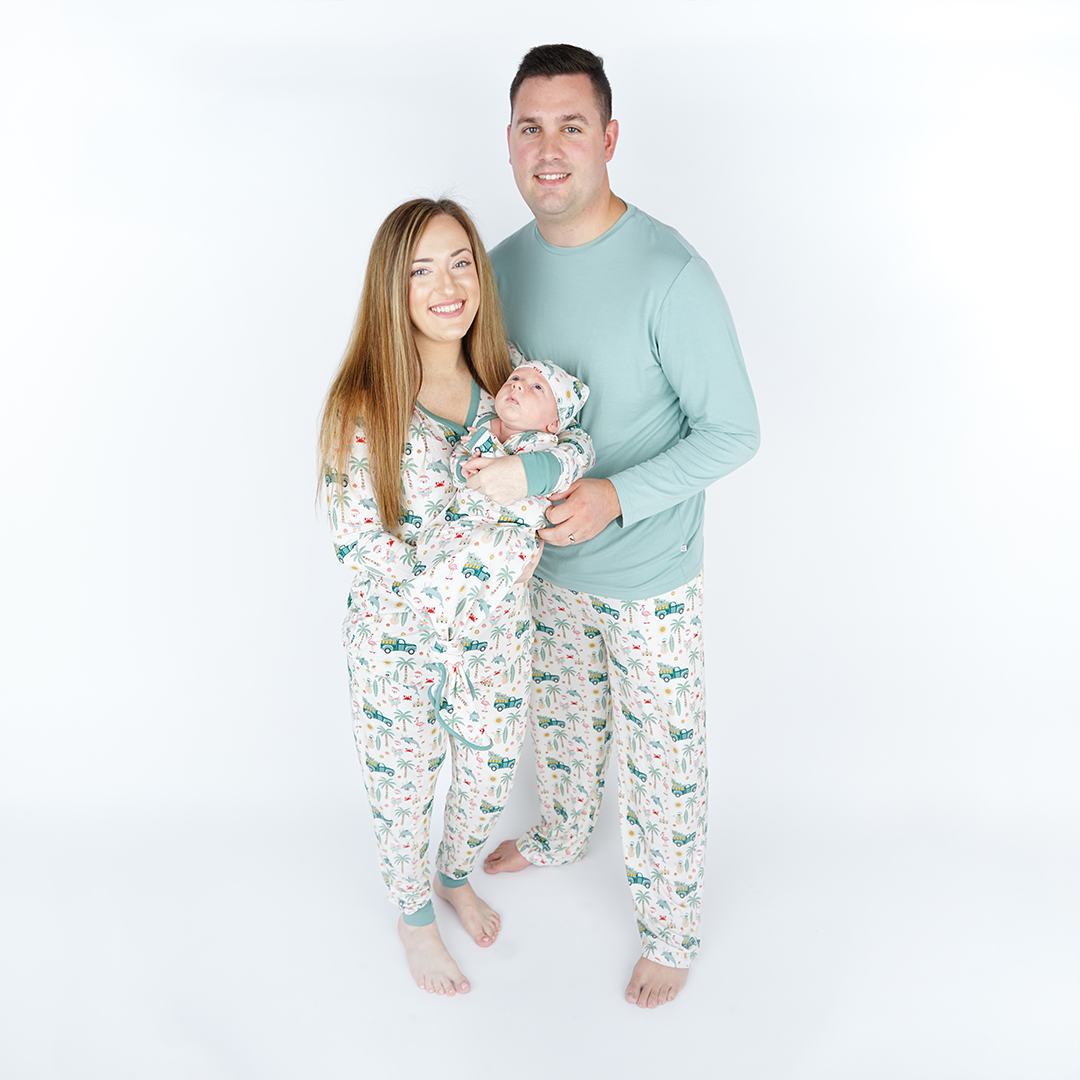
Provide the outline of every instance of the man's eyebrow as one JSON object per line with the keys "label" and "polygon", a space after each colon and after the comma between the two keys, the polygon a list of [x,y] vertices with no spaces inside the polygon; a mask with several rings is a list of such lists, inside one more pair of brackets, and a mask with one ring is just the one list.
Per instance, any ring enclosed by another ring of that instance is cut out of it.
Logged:
{"label": "man's eyebrow", "polygon": [[[587,118],[581,114],[567,114],[556,118],[556,122],[560,124],[569,122],[588,123]],[[540,117],[519,117],[516,122],[517,125],[535,125],[540,123]]]}

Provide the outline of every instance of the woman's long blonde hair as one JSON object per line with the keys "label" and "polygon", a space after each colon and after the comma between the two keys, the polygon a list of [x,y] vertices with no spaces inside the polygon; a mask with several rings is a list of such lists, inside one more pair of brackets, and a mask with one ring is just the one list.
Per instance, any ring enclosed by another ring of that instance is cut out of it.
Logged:
{"label": "woman's long blonde hair", "polygon": [[363,427],[382,528],[396,534],[402,510],[401,463],[411,418],[423,375],[420,358],[414,342],[408,304],[409,275],[416,247],[429,221],[440,215],[449,215],[465,229],[475,260],[481,289],[477,315],[463,341],[465,358],[476,381],[493,395],[510,374],[511,366],[495,281],[487,255],[471,219],[457,203],[447,199],[412,199],[393,210],[378,230],[370,252],[363,288],[351,336],[323,408],[318,445],[320,475],[344,488],[357,425]]}

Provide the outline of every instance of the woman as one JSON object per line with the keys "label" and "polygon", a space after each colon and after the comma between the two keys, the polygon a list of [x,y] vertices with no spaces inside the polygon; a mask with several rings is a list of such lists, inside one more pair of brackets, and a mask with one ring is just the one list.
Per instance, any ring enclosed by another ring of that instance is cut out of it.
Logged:
{"label": "woman", "polygon": [[[430,897],[431,890],[451,904],[478,945],[490,946],[499,934],[500,918],[473,890],[467,878],[508,795],[527,719],[531,657],[525,574],[507,585],[504,598],[473,625],[454,661],[444,704],[431,689],[447,658],[431,621],[423,568],[414,558],[417,535],[445,516],[454,489],[448,463],[454,447],[478,415],[493,408],[493,394],[512,371],[487,255],[468,216],[454,202],[419,199],[392,211],[375,236],[353,333],[324,409],[319,445],[337,557],[355,571],[344,632],[351,681],[354,730],[375,824],[384,881],[401,914],[398,927],[412,974],[422,989],[450,996],[470,988],[439,936]],[[447,751],[453,767],[434,882],[429,884],[426,857],[435,780]],[[559,465],[560,479],[582,467],[580,442],[570,440],[552,452]]]}

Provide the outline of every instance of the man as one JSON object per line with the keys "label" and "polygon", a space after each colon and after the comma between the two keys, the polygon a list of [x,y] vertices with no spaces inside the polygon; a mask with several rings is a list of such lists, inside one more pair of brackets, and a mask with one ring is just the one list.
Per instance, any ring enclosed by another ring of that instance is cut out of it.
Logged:
{"label": "man", "polygon": [[[596,465],[547,512],[551,526],[539,532],[547,544],[534,579],[533,731],[542,821],[516,841],[505,841],[484,864],[489,873],[576,861],[586,852],[612,746],[616,749],[622,842],[643,948],[626,989],[627,1000],[647,1008],[675,999],[697,950],[707,812],[701,596],[704,488],[751,458],[759,444],[756,408],[726,303],[708,266],[678,234],[611,193],[607,171],[619,134],[601,58],[571,45],[545,45],[526,54],[511,87],[510,159],[518,188],[536,219],[491,252],[511,340],[528,357],[555,361],[591,386],[580,420],[594,441]],[[489,494],[524,490],[523,462],[489,464],[472,483]]]}

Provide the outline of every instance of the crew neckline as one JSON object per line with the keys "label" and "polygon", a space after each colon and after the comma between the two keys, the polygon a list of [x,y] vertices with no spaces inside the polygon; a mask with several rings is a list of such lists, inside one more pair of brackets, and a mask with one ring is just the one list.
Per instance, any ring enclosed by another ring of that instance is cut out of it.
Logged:
{"label": "crew neckline", "polygon": [[599,236],[584,244],[572,246],[561,246],[552,244],[544,239],[534,218],[533,224],[534,236],[543,249],[556,255],[567,256],[586,251],[600,244],[611,237],[621,229],[628,220],[638,212],[635,206],[626,201],[626,209],[616,222]]}

